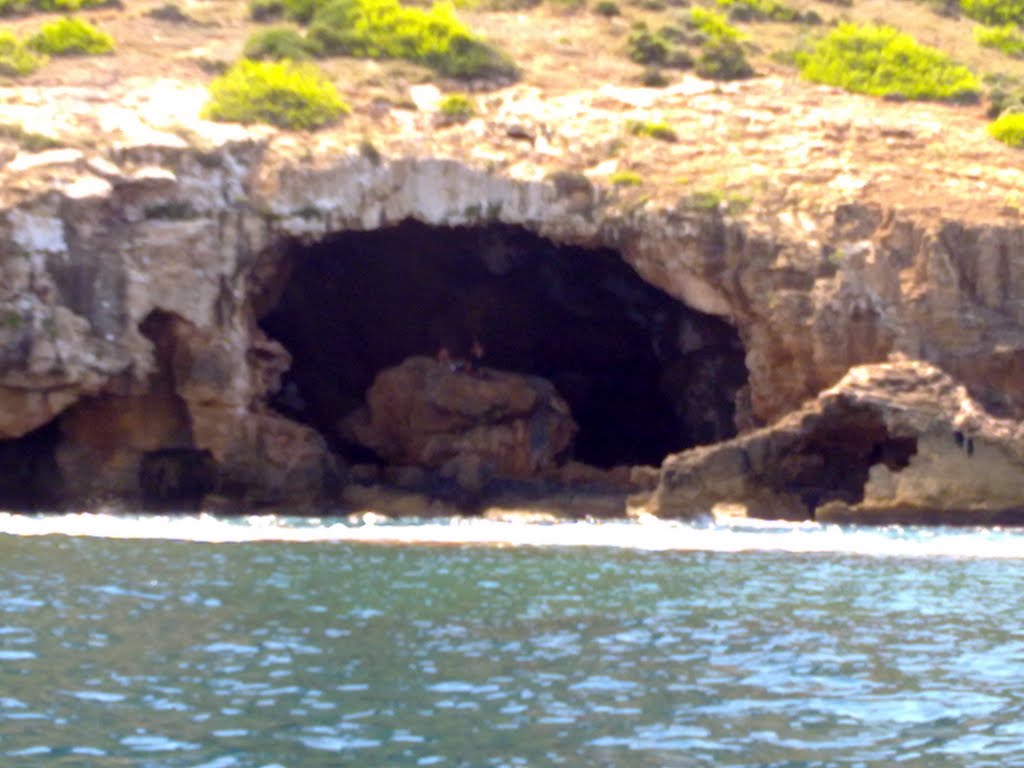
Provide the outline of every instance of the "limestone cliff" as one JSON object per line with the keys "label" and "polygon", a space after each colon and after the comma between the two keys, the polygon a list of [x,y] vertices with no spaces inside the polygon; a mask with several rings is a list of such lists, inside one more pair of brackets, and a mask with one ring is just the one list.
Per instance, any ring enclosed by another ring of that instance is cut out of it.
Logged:
{"label": "limestone cliff", "polygon": [[[886,104],[821,88],[768,79],[716,88],[693,77],[662,91],[604,88],[553,95],[522,85],[487,96],[485,114],[464,125],[436,128],[429,110],[382,106],[371,124],[355,120],[312,137],[212,124],[197,118],[203,90],[168,81],[128,81],[103,93],[84,87],[0,89],[0,105],[29,124],[49,126],[67,146],[37,153],[0,143],[0,446],[1,489],[26,484],[9,478],[21,471],[41,505],[107,497],[163,502],[217,494],[248,504],[298,504],[327,495],[345,478],[331,436],[271,405],[291,364],[291,353],[261,330],[259,321],[278,301],[294,265],[294,249],[343,232],[383,229],[409,219],[446,228],[512,225],[561,244],[614,250],[648,285],[734,329],[742,346],[746,384],[734,392],[732,417],[741,433],[771,423],[837,382],[853,366],[898,358],[930,362],[964,385],[979,406],[1006,420],[1024,415],[1024,230],[1018,209],[1024,178],[1013,150],[982,140],[984,124],[951,107]],[[612,185],[624,116],[653,110],[670,117],[688,140],[656,148],[628,138],[633,165],[650,170],[647,185],[635,190]],[[30,438],[48,447],[47,470],[27,469],[15,446]]]}

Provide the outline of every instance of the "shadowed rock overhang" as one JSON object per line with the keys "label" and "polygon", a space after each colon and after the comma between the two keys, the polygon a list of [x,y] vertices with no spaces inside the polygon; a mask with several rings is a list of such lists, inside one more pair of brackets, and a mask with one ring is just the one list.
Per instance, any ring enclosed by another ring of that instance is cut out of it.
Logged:
{"label": "shadowed rock overhang", "polygon": [[456,364],[470,360],[474,342],[479,344],[482,366],[547,378],[567,402],[578,427],[574,458],[598,466],[659,463],[668,453],[734,436],[736,400],[747,380],[743,347],[735,329],[722,320],[694,310],[641,280],[614,250],[560,245],[517,226],[433,227],[409,220],[380,230],[338,232],[308,246],[289,245],[273,299],[260,320],[263,330],[287,349],[293,361],[272,404],[279,412],[314,426],[342,456],[354,461],[378,459],[349,437],[341,425],[361,404],[376,375],[412,356],[450,356]]}

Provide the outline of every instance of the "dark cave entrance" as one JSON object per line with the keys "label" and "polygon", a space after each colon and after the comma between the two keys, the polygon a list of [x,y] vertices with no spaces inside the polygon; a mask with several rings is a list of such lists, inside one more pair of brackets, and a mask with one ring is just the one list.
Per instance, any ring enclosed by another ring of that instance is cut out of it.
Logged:
{"label": "dark cave entrance", "polygon": [[442,346],[455,357],[467,358],[475,338],[485,347],[484,366],[545,377],[567,400],[579,427],[574,458],[599,467],[627,464],[659,464],[668,453],[734,436],[736,394],[746,383],[745,353],[735,328],[720,319],[695,311],[641,280],[614,250],[559,245],[517,226],[435,227],[409,221],[382,230],[340,232],[309,246],[291,244],[284,260],[286,273],[270,281],[257,305],[262,329],[287,348],[294,360],[271,404],[284,414],[315,426],[346,459],[358,462],[376,458],[340,438],[338,424],[361,404],[377,373],[413,355],[435,356]]}
{"label": "dark cave entrance", "polygon": [[830,405],[821,419],[802,440],[788,450],[765,480],[770,487],[798,495],[811,517],[818,506],[835,501],[851,505],[862,502],[871,467],[881,463],[894,473],[906,468],[917,451],[917,438],[891,436],[880,413],[871,407],[840,402]]}
{"label": "dark cave entrance", "polygon": [[0,441],[0,509],[24,511],[48,511],[57,507],[62,497],[63,487],[56,460],[56,450],[60,434],[58,423],[55,419],[47,424],[18,438]]}

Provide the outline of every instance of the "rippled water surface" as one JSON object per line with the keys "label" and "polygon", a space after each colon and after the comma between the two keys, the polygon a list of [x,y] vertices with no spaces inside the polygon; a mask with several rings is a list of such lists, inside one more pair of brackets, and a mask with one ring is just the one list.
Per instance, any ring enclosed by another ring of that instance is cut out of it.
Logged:
{"label": "rippled water surface", "polygon": [[179,521],[91,517],[42,519],[0,516],[0,765],[91,766],[526,766],[999,766],[1024,764],[1024,610],[1018,597],[1024,569],[1024,534],[993,531],[847,531],[813,527],[750,529],[631,524],[527,526],[505,524],[362,526],[256,521]]}

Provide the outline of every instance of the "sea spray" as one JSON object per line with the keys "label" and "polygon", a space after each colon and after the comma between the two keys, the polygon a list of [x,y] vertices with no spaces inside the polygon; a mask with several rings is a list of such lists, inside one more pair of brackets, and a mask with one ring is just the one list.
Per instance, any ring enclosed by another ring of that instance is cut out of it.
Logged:
{"label": "sea spray", "polygon": [[568,520],[539,524],[460,517],[424,520],[389,519],[374,515],[314,518],[276,516],[219,517],[210,515],[155,516],[97,512],[55,515],[31,515],[0,513],[0,534],[19,536],[56,535],[141,540],[170,540],[215,543],[272,542],[337,542],[391,545],[436,545],[514,547],[598,547],[644,551],[768,552],[821,553],[899,557],[954,557],[1024,559],[1024,529],[974,528],[848,527],[739,518],[701,524],[649,518],[643,521]]}

